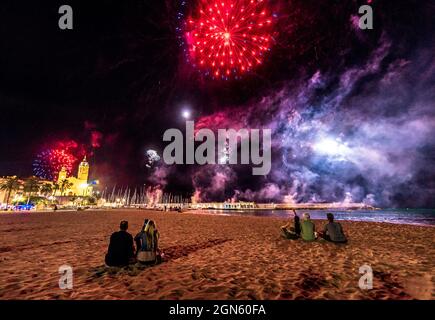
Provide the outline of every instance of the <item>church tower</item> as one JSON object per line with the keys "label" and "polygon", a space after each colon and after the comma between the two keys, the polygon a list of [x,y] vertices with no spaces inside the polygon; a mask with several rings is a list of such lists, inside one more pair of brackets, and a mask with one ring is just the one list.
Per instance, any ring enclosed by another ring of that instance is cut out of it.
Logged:
{"label": "church tower", "polygon": [[80,180],[88,182],[89,168],[89,164],[86,159],[86,155],[81,163],[80,163],[78,171],[78,176],[76,177]]}

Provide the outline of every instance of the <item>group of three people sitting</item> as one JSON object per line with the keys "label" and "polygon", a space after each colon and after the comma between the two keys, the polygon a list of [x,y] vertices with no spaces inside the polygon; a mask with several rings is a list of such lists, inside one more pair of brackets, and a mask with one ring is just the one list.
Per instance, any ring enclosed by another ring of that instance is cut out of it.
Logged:
{"label": "group of three people sitting", "polygon": [[[107,266],[114,267],[121,267],[138,262],[144,264],[154,264],[160,262],[162,257],[162,253],[158,247],[159,233],[156,224],[153,220],[145,219],[145,220],[140,232],[134,237],[134,241],[132,235],[128,231],[128,221],[121,221],[120,226],[120,231],[114,232],[111,236],[108,251],[105,257],[105,262]],[[134,242],[136,244],[136,250],[134,247]]]}
{"label": "group of three people sitting", "polygon": [[300,238],[305,241],[314,241],[319,237],[328,241],[336,243],[347,243],[347,239],[343,231],[342,227],[340,223],[334,221],[334,217],[332,213],[327,214],[328,223],[324,227],[323,231],[317,233],[315,229],[315,224],[311,221],[309,213],[303,213],[302,223],[300,220],[295,210],[293,210],[294,214],[293,227],[290,227],[292,222],[290,222],[285,225],[281,227],[282,235],[287,239],[296,239]]}

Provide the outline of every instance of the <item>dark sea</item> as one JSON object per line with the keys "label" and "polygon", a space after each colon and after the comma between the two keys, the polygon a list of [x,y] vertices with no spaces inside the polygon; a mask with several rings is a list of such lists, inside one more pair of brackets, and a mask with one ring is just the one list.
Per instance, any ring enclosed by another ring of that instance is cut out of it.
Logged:
{"label": "dark sea", "polygon": [[[362,221],[373,222],[380,222],[406,224],[427,225],[431,225],[435,226],[435,209],[382,209],[380,210],[309,210],[296,210],[300,217],[302,217],[302,213],[309,212],[312,219],[326,219],[326,215],[329,211],[334,214],[336,220]],[[293,216],[292,210],[207,210],[208,213],[222,215],[240,215],[263,216],[289,218]]]}

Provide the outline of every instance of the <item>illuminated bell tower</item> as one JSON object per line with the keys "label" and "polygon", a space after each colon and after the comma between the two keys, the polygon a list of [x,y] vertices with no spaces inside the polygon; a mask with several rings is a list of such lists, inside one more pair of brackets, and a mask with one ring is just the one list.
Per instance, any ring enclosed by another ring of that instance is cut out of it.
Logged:
{"label": "illuminated bell tower", "polygon": [[88,182],[89,168],[89,164],[86,159],[86,155],[81,163],[80,163],[78,171],[78,176],[76,177],[80,180]]}
{"label": "illuminated bell tower", "polygon": [[62,181],[67,179],[67,171],[65,167],[62,167],[61,170],[58,175],[58,182],[60,183]]}

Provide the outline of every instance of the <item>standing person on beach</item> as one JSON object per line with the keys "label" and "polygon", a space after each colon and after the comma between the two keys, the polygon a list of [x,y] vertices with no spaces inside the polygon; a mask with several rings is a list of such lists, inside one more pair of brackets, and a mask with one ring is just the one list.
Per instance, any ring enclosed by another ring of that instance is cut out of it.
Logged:
{"label": "standing person on beach", "polygon": [[120,231],[115,232],[111,235],[109,244],[108,251],[105,258],[105,262],[107,266],[114,266],[119,267],[126,266],[130,263],[134,263],[134,249],[133,238],[131,234],[127,232],[128,228],[128,221],[123,220],[120,224]]}
{"label": "standing person on beach", "polygon": [[[294,216],[293,222],[294,227],[289,226],[293,223],[291,221],[290,221],[285,225],[281,227],[282,235],[287,239],[298,239],[300,236],[301,231],[300,220],[295,210],[293,210]],[[290,229],[291,230],[287,229],[290,227]]]}
{"label": "standing person on beach", "polygon": [[332,213],[328,213],[327,216],[328,222],[325,226],[323,231],[320,235],[322,238],[328,241],[336,243],[347,243],[347,240],[340,223],[334,222],[334,217]]}
{"label": "standing person on beach", "polygon": [[303,216],[303,220],[301,224],[301,238],[305,241],[312,241],[316,240],[315,230],[315,226],[313,222],[311,221],[309,213],[304,213]]}

